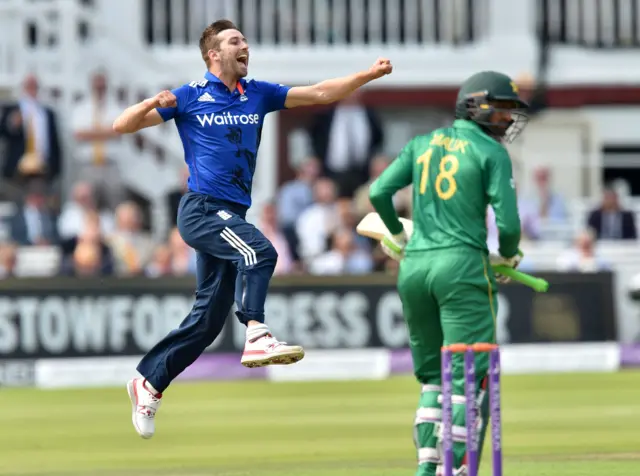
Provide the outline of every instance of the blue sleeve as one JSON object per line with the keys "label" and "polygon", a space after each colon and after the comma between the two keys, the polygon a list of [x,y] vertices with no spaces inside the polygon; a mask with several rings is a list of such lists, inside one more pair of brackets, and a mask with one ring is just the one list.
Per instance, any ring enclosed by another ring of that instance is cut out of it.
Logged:
{"label": "blue sleeve", "polygon": [[188,85],[184,85],[171,91],[177,98],[177,107],[157,108],[157,110],[162,118],[165,122],[179,117],[184,111],[188,103],[190,90],[194,89]]}
{"label": "blue sleeve", "polygon": [[285,85],[261,81],[254,81],[255,85],[263,96],[265,108],[265,114],[285,109],[285,103],[288,92],[291,88]]}

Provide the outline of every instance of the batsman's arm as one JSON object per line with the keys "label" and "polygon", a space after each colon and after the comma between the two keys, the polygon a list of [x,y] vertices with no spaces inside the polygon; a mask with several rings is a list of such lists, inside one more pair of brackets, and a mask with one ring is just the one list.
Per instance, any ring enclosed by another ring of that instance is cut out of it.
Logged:
{"label": "batsman's arm", "polygon": [[413,141],[410,141],[403,149],[398,156],[383,172],[374,182],[370,187],[369,192],[369,197],[372,205],[384,223],[390,233],[395,236],[403,231],[403,226],[399,219],[393,203],[393,195],[399,190],[407,186],[412,183],[413,159]]}
{"label": "batsman's arm", "polygon": [[499,232],[499,252],[502,257],[511,258],[517,254],[521,237],[521,224],[518,209],[517,198],[511,160],[505,148],[496,149],[496,152],[491,154],[487,159],[486,167],[487,181],[487,192],[496,217],[496,225]]}
{"label": "batsman's arm", "polygon": [[330,104],[341,100],[347,97],[357,89],[372,81],[392,72],[392,66],[389,59],[379,58],[370,69],[353,74],[348,76],[326,80],[310,86],[300,86],[291,88],[287,95],[285,103],[285,108],[291,108],[303,106]]}

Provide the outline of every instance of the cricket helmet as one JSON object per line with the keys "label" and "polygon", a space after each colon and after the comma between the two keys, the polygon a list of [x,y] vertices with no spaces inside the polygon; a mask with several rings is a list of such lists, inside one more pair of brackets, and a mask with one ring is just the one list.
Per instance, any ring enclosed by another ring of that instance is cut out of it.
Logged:
{"label": "cricket helmet", "polygon": [[[456,103],[456,119],[463,119],[473,121],[482,127],[484,131],[496,139],[511,142],[521,133],[528,121],[527,110],[529,105],[519,97],[518,88],[514,81],[507,75],[492,71],[483,71],[472,76],[463,83],[459,91]],[[500,112],[510,112],[510,120],[504,119],[500,120]]]}

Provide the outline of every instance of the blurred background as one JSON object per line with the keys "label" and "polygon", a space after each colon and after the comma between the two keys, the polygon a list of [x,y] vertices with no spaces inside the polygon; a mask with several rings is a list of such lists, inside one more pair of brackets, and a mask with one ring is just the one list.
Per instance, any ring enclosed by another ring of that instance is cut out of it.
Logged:
{"label": "blurred background", "polygon": [[[205,70],[196,45],[203,28],[217,18],[231,18],[248,37],[252,51],[250,76],[298,86],[367,68],[380,55],[392,59],[395,72],[339,104],[270,114],[265,123],[249,218],[273,241],[280,256],[268,305],[270,324],[285,338],[315,348],[362,348],[405,349],[407,344],[394,282],[397,264],[386,260],[374,243],[355,234],[355,225],[371,208],[366,190],[410,138],[451,122],[457,86],[478,70],[495,69],[513,76],[531,107],[530,125],[516,143],[509,145],[517,180],[523,229],[524,271],[545,275],[552,282],[549,294],[539,296],[516,284],[500,288],[500,343],[640,342],[640,310],[634,300],[634,277],[640,270],[637,223],[640,206],[640,0],[0,0],[0,289],[0,329],[3,363],[22,358],[28,376],[34,358],[141,354],[190,310],[196,257],[175,229],[176,209],[187,179],[179,137],[172,123],[123,137],[112,132],[111,123],[124,108],[161,90],[201,78]],[[233,319],[211,352],[241,349],[242,331]],[[411,189],[396,195],[396,207],[403,216],[411,216]],[[488,215],[490,249],[498,247],[494,216]],[[99,338],[110,328],[117,327],[118,339]]]}

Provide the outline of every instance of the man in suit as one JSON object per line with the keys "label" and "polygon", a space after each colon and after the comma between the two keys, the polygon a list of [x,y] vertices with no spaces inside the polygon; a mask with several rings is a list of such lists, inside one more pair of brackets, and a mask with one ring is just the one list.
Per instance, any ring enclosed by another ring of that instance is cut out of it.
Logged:
{"label": "man in suit", "polygon": [[23,94],[19,101],[6,107],[0,121],[0,137],[5,140],[6,150],[5,158],[2,168],[2,176],[7,179],[12,179],[18,176],[46,176],[50,182],[59,177],[61,166],[61,153],[57,121],[54,111],[40,102],[38,98],[39,85],[36,76],[30,75],[25,78],[23,85]]}
{"label": "man in suit", "polygon": [[47,199],[46,186],[42,179],[33,179],[28,184],[24,202],[22,205],[18,206],[15,213],[10,219],[10,224],[12,241],[20,245],[26,246],[41,245],[49,245],[57,243],[56,222],[54,216],[48,208],[47,203]]}
{"label": "man in suit", "polygon": [[338,187],[338,193],[340,197],[352,197],[356,189],[369,180],[369,164],[372,157],[381,151],[383,144],[384,137],[381,123],[374,110],[362,104],[360,100],[361,92],[355,92],[327,112],[317,115],[310,129],[310,134],[314,153],[322,162],[324,174],[333,179]]}
{"label": "man in suit", "polygon": [[622,209],[619,202],[617,194],[613,189],[607,188],[604,193],[602,203],[600,207],[590,212],[588,219],[588,225],[593,231],[598,239],[613,240],[631,240],[637,238],[635,218],[631,211]]}

